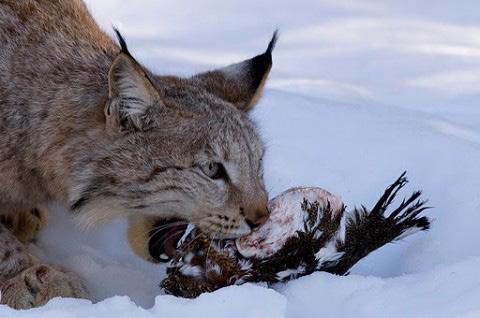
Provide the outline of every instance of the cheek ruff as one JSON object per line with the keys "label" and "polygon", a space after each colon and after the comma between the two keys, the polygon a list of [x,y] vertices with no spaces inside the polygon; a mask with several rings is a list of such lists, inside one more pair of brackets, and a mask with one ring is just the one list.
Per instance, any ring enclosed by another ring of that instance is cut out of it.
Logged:
{"label": "cheek ruff", "polygon": [[212,240],[199,230],[191,227],[179,242],[176,254],[169,264],[167,271],[168,276],[161,282],[161,286],[167,293],[184,297],[195,297],[204,292],[210,292],[222,287],[249,282],[262,282],[273,283],[286,281],[318,271],[324,271],[345,276],[353,265],[371,252],[388,243],[429,228],[430,223],[426,216],[418,216],[426,209],[425,202],[419,199],[421,192],[415,192],[389,214],[384,213],[392,203],[397,193],[407,182],[404,174],[385,190],[385,191],[373,208],[369,210],[363,206],[348,213],[345,212],[345,207],[338,197],[320,188],[306,187],[289,189],[269,202],[270,216],[266,223],[245,237],[235,240]]}

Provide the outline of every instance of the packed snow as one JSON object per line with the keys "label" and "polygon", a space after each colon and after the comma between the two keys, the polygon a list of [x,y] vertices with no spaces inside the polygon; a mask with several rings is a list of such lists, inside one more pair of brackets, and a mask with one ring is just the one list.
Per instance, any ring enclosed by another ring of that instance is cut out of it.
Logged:
{"label": "packed snow", "polygon": [[434,208],[426,213],[434,219],[431,230],[383,248],[369,256],[354,267],[350,276],[341,277],[319,272],[273,288],[251,284],[230,287],[189,300],[163,295],[158,285],[164,274],[164,266],[150,264],[137,258],[127,247],[125,221],[118,220],[88,233],[80,232],[62,207],[53,207],[48,227],[33,250],[44,260],[69,267],[84,277],[94,300],[54,299],[45,307],[19,312],[0,305],[0,317],[70,318],[77,317],[369,317],[480,317],[480,230],[480,107],[480,25],[478,21],[479,3],[473,0],[453,1],[308,0],[296,1],[154,1],[87,0],[88,5],[101,26],[111,34],[113,24],[122,30],[136,58],[159,74],[189,75],[242,60],[263,52],[274,29],[280,28],[280,39],[274,54],[274,67],[263,98],[252,114],[260,128],[268,147],[265,163],[266,184],[271,197],[293,186],[320,186],[340,196],[348,206],[372,205],[387,185],[406,169],[411,182],[404,195],[421,188]]}

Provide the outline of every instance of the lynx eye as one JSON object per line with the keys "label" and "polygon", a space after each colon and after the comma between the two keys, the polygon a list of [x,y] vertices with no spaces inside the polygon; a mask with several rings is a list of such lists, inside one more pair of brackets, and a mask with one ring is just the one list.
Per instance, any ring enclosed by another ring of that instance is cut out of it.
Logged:
{"label": "lynx eye", "polygon": [[221,163],[212,162],[208,162],[206,163],[201,165],[200,167],[204,174],[210,178],[215,180],[218,179],[226,179],[227,176],[226,171],[224,167]]}

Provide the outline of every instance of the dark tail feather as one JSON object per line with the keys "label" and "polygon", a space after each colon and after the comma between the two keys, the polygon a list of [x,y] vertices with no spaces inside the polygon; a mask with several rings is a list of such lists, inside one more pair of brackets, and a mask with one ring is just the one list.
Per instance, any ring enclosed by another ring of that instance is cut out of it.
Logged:
{"label": "dark tail feather", "polygon": [[346,217],[346,225],[345,240],[337,242],[337,248],[339,252],[344,252],[343,256],[338,260],[329,264],[325,264],[321,270],[336,274],[342,275],[346,274],[353,265],[373,251],[388,243],[401,239],[417,232],[429,229],[430,223],[429,219],[424,216],[419,217],[420,213],[429,208],[425,206],[426,201],[420,200],[421,192],[419,191],[413,193],[408,199],[404,199],[400,205],[391,213],[385,217],[386,210],[392,203],[399,190],[403,188],[408,181],[405,176],[405,171],[394,183],[387,188],[382,196],[370,212],[365,207],[357,208]]}

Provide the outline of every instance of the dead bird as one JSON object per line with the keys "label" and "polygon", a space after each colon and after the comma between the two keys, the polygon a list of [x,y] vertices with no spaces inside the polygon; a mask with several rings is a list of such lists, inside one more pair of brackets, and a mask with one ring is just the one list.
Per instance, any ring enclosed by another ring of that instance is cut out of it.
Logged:
{"label": "dead bird", "polygon": [[427,217],[419,215],[428,208],[425,200],[420,199],[421,191],[417,191],[401,202],[399,206],[387,215],[386,211],[398,193],[408,182],[405,171],[395,182],[388,187],[373,208],[369,210],[362,205],[347,214],[345,206],[338,197],[320,188],[311,187],[291,188],[269,201],[270,216],[266,223],[248,235],[236,240],[218,240],[212,239],[191,226],[178,243],[178,251],[169,264],[167,271],[168,275],[160,284],[166,293],[189,298],[196,297],[202,293],[216,290],[222,287],[250,282],[265,282],[270,283],[283,282],[310,274],[316,271],[324,271],[340,275],[346,275],[351,267],[370,253],[388,243],[402,239],[417,232],[429,229],[430,221]]}

